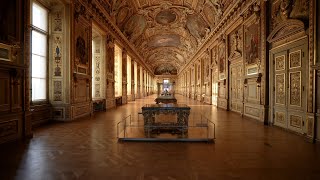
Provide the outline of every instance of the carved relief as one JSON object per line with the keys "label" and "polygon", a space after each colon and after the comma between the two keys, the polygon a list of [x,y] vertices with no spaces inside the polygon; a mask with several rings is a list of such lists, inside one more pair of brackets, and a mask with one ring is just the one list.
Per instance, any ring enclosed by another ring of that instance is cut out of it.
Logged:
{"label": "carved relief", "polygon": [[101,72],[100,67],[100,57],[96,56],[95,59],[95,81],[100,81],[100,70]]}
{"label": "carved relief", "polygon": [[275,70],[278,71],[285,70],[285,55],[281,55],[283,56],[279,56],[275,58]]}
{"label": "carved relief", "polygon": [[307,124],[306,122],[307,126],[307,136],[312,137],[314,136],[314,118],[310,117],[307,117]]}
{"label": "carved relief", "polygon": [[289,97],[290,101],[290,105],[299,106],[301,106],[301,72],[299,71],[297,72],[290,72],[289,76],[290,82],[290,95]]}
{"label": "carved relief", "polygon": [[301,67],[301,50],[297,50],[299,51],[291,52],[289,55],[289,69],[296,68],[297,68]]}
{"label": "carved relief", "polygon": [[57,32],[61,32],[62,30],[62,12],[60,11],[56,11],[58,12],[54,12],[53,15],[53,31]]}
{"label": "carved relief", "polygon": [[291,115],[290,116],[290,126],[297,128],[301,128],[302,126],[302,117],[301,116]]}
{"label": "carved relief", "polygon": [[53,81],[54,96],[53,100],[54,98],[54,101],[62,101],[62,81]]}
{"label": "carved relief", "polygon": [[285,124],[286,120],[285,113],[281,112],[276,112],[275,115],[275,122],[282,124]]}
{"label": "carved relief", "polygon": [[95,84],[95,97],[99,98],[101,96],[100,93],[100,84]]}
{"label": "carved relief", "polygon": [[245,107],[245,113],[249,115],[256,116],[254,117],[259,117],[260,115],[260,110],[256,108],[250,107],[246,106],[248,107]]}
{"label": "carved relief", "polygon": [[285,99],[286,99],[285,97],[286,93],[285,84],[285,74],[277,74],[275,80],[275,94],[276,104],[286,105],[285,104]]}
{"label": "carved relief", "polygon": [[61,76],[62,57],[62,36],[60,35],[55,35],[54,38],[53,50],[54,54],[54,59],[56,66],[54,69],[54,76]]}

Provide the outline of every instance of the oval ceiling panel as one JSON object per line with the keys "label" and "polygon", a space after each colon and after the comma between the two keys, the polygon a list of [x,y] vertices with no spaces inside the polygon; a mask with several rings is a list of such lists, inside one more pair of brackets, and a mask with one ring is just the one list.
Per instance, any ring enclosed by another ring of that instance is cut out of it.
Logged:
{"label": "oval ceiling panel", "polygon": [[176,15],[175,13],[169,10],[165,10],[160,12],[156,15],[156,19],[155,17],[157,23],[162,24],[164,25],[169,24],[175,21],[177,16]]}
{"label": "oval ceiling panel", "polygon": [[148,46],[153,48],[160,47],[177,47],[181,45],[180,36],[175,34],[167,34],[163,35],[158,35],[151,37],[151,39],[148,44]]}

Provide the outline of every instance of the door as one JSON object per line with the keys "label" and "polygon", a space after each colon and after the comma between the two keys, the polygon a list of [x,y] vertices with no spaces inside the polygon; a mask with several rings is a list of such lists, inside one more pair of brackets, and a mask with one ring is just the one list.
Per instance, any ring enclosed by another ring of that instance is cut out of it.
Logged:
{"label": "door", "polygon": [[283,128],[292,130],[296,132],[303,133],[305,119],[306,105],[306,76],[307,52],[307,45],[301,45],[273,54],[273,70],[274,74],[273,93],[273,112],[274,124]]}
{"label": "door", "polygon": [[242,68],[241,64],[237,64],[230,67],[230,95],[229,93],[230,101],[230,110],[233,111],[242,113],[242,105],[243,104],[242,99]]}

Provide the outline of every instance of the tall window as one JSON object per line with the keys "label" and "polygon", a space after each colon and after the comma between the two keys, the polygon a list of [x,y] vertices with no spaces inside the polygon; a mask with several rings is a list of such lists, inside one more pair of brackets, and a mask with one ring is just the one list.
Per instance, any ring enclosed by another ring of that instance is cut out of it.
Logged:
{"label": "tall window", "polygon": [[114,68],[115,74],[115,97],[122,96],[122,50],[119,46],[115,45],[115,58],[114,62],[115,64]]}
{"label": "tall window", "polygon": [[48,10],[43,7],[34,1],[32,4],[32,45],[31,43],[32,49],[32,58],[31,62],[32,66],[31,73],[32,71],[32,101],[43,100],[47,100],[47,65],[47,56],[48,46],[47,48],[48,40]]}
{"label": "tall window", "polygon": [[138,78],[137,69],[138,71],[137,66],[137,62],[134,62],[134,92],[136,96],[137,94],[137,80]]}
{"label": "tall window", "polygon": [[127,57],[127,95],[131,95],[131,77],[132,79],[131,74],[131,70],[132,66],[131,63],[131,58],[128,54]]}

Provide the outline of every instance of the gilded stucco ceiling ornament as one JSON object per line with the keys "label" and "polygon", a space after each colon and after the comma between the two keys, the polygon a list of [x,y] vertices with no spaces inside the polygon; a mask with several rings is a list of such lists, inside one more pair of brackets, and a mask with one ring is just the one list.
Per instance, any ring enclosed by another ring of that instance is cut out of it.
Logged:
{"label": "gilded stucco ceiling ornament", "polygon": [[[142,57],[144,57],[146,64],[149,68],[153,69],[159,66],[159,62],[176,66],[178,72],[182,66],[187,64],[196,51],[205,41],[214,27],[222,18],[226,1],[224,0],[181,1],[158,1],[152,0],[136,1],[136,3],[132,3],[130,1],[112,0],[112,15],[117,25],[130,42],[132,42]],[[207,5],[211,8],[204,9]]]}
{"label": "gilded stucco ceiling ornament", "polygon": [[220,21],[222,16],[223,16],[223,8],[224,6],[221,0],[207,0],[206,2],[205,0],[204,9],[203,8],[205,15],[210,22],[214,26]]}
{"label": "gilded stucco ceiling ornament", "polygon": [[[176,63],[180,65],[180,66],[186,63],[186,60],[194,50],[198,45],[196,38],[192,36],[186,28],[184,28],[187,20],[187,16],[192,14],[195,12],[193,10],[186,7],[180,6],[174,6],[169,3],[165,3],[158,6],[154,6],[148,7],[144,9],[139,10],[138,14],[143,15],[147,20],[147,28],[142,38],[135,43],[135,44],[139,49],[141,53],[146,59],[146,63],[153,67],[155,66],[151,64],[158,60],[151,54],[156,54],[160,57]],[[175,49],[175,55],[171,55],[170,51],[167,49]]]}

